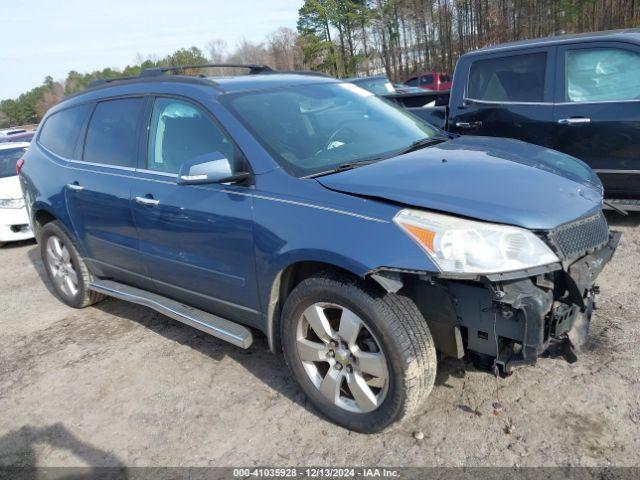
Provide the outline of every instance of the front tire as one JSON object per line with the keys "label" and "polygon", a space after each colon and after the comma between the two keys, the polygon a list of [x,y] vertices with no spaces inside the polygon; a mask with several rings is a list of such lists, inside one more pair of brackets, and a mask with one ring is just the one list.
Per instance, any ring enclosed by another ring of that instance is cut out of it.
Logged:
{"label": "front tire", "polygon": [[91,275],[84,261],[80,255],[73,241],[59,221],[53,221],[45,224],[40,233],[40,246],[42,259],[48,276],[58,297],[66,304],[75,308],[83,308],[102,300],[104,296],[88,288],[91,281]]}
{"label": "front tire", "polygon": [[360,280],[330,273],[312,277],[303,281],[295,288],[286,301],[282,315],[282,335],[285,358],[293,375],[315,407],[333,422],[352,430],[365,433],[379,432],[390,425],[410,418],[418,409],[432,389],[436,372],[436,352],[426,321],[412,300],[402,295],[386,293]]}

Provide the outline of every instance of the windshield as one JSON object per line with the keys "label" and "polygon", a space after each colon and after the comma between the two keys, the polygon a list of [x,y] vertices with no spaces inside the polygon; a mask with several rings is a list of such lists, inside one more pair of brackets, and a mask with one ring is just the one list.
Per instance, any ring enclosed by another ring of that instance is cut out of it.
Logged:
{"label": "windshield", "polygon": [[3,178],[16,175],[16,163],[22,156],[25,152],[27,148],[21,147],[17,148],[7,149],[0,150],[0,178]]}
{"label": "windshield", "polygon": [[328,171],[346,163],[354,163],[385,158],[405,149],[416,141],[439,136],[435,129],[407,112],[363,89],[349,83],[326,83],[290,87],[283,89],[242,93],[227,95],[222,100],[258,138],[280,164],[291,174],[300,177]]}
{"label": "windshield", "polygon": [[395,93],[395,90],[393,86],[386,77],[378,77],[374,78],[369,78],[358,80],[351,81],[355,84],[377,95],[387,95],[391,93]]}

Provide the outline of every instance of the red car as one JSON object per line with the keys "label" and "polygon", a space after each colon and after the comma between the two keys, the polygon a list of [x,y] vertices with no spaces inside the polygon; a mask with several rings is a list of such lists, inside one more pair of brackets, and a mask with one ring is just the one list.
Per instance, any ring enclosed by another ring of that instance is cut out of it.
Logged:
{"label": "red car", "polygon": [[441,91],[442,90],[450,90],[452,84],[450,75],[443,72],[424,72],[409,78],[404,83],[405,85],[418,87],[427,90]]}

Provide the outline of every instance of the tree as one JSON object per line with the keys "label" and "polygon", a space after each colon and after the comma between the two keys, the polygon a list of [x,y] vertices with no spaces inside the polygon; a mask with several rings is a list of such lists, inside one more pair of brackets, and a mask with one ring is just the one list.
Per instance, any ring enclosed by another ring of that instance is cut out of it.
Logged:
{"label": "tree", "polygon": [[209,61],[212,63],[224,63],[227,55],[227,42],[222,39],[214,39],[207,44],[206,49],[209,55]]}
{"label": "tree", "polygon": [[267,46],[268,54],[272,63],[272,66],[279,70],[298,70],[303,68],[302,51],[298,35],[293,29],[282,27],[270,34],[267,38]]}
{"label": "tree", "polygon": [[159,62],[162,65],[176,66],[195,65],[205,64],[209,62],[201,50],[196,47],[192,47],[188,49],[183,48],[166,57]]}
{"label": "tree", "polygon": [[[403,80],[408,76],[419,71],[452,71],[459,56],[470,50],[502,42],[558,34],[640,26],[640,0],[305,0],[298,13],[297,32],[283,27],[269,34],[262,44],[242,39],[231,50],[223,40],[212,40],[205,48],[206,54],[196,47],[182,48],[164,57],[137,55],[134,63],[121,70],[109,67],[86,73],[70,71],[64,81],[58,82],[48,75],[41,85],[15,98],[0,101],[0,127],[38,122],[47,110],[64,96],[81,91],[95,79],[139,75],[143,69],[163,65],[199,65],[205,63],[263,63],[279,69],[288,70],[305,68],[322,71],[340,77],[362,74],[384,73],[394,81]],[[217,69],[214,74],[244,73],[244,70]]]}
{"label": "tree", "polygon": [[298,33],[302,36],[302,47],[305,64],[313,68],[324,70],[329,69],[331,74],[338,76],[342,73],[338,66],[338,58],[336,54],[336,49],[332,39],[331,26],[329,16],[329,10],[332,3],[337,0],[306,0],[299,11],[297,26]]}

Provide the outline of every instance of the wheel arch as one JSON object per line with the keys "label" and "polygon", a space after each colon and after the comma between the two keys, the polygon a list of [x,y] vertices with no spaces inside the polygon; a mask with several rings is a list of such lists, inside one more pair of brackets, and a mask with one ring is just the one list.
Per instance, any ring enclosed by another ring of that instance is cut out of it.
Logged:
{"label": "wheel arch", "polygon": [[314,260],[297,260],[280,269],[274,276],[270,286],[266,309],[267,321],[267,336],[270,350],[276,354],[282,350],[280,328],[281,320],[280,316],[285,302],[289,295],[300,282],[320,272],[327,271],[337,272],[352,278],[372,282],[379,287],[379,285],[366,276],[366,270],[349,265],[333,262]]}
{"label": "wheel arch", "polygon": [[41,204],[37,204],[32,207],[32,211],[31,215],[32,225],[36,241],[40,242],[40,234],[43,227],[48,223],[58,220],[58,217],[53,214],[51,210],[48,206]]}
{"label": "wheel arch", "polygon": [[83,245],[79,242],[74,228],[69,217],[65,206],[47,202],[42,200],[35,200],[29,209],[29,214],[31,223],[36,241],[40,242],[40,234],[43,227],[52,221],[58,221],[65,231],[74,241],[79,252],[85,256]]}

